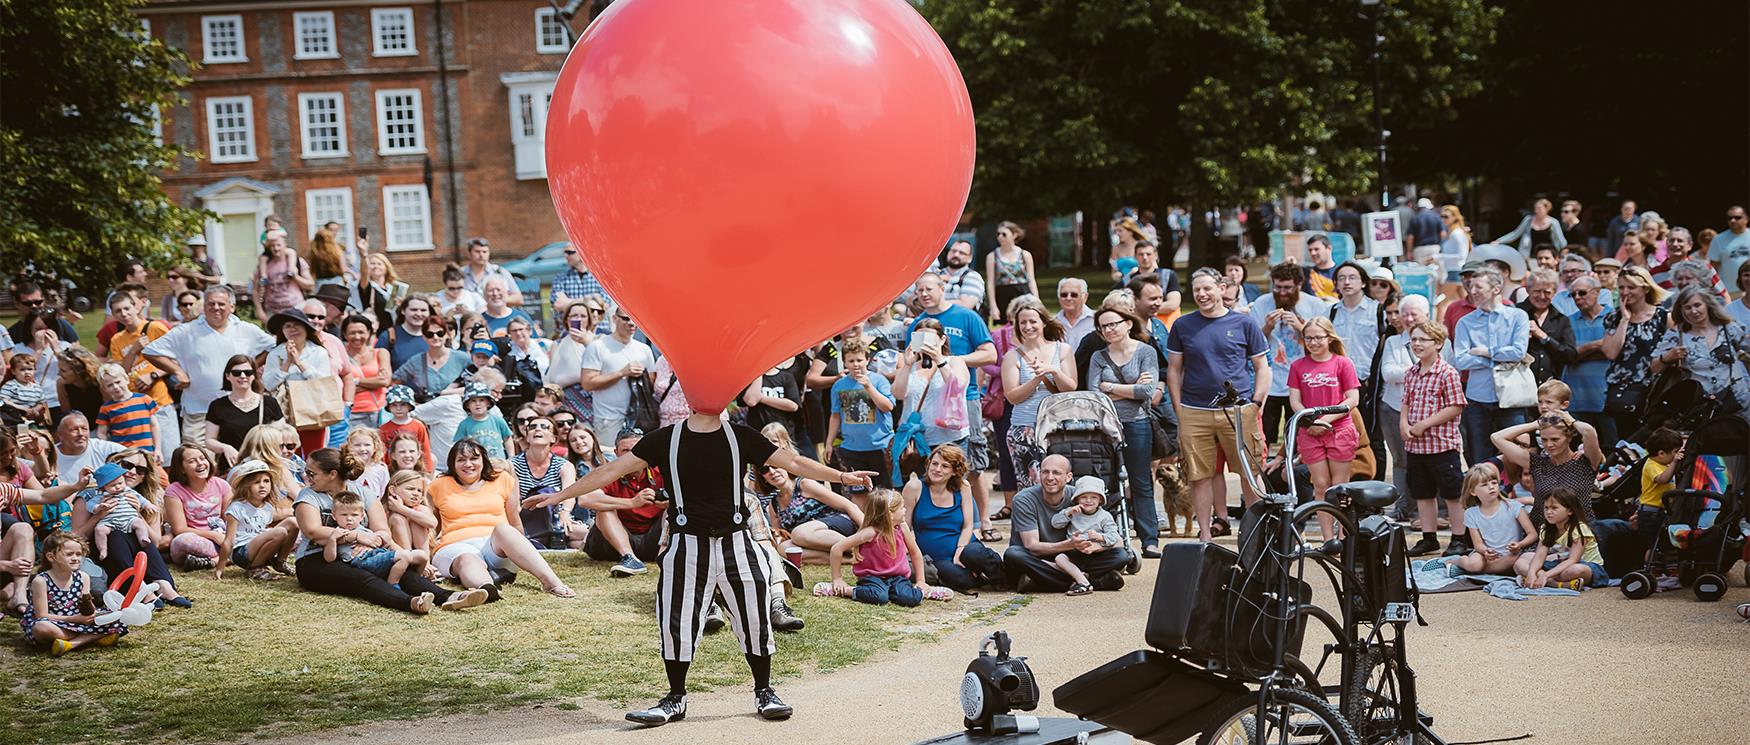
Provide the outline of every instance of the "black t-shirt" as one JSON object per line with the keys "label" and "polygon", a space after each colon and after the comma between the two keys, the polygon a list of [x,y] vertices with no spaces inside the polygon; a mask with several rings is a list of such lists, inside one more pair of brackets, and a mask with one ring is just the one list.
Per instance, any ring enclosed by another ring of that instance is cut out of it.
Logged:
{"label": "black t-shirt", "polygon": [[[757,432],[770,423],[779,423],[789,432],[793,441],[797,440],[797,429],[801,411],[785,412],[764,404],[750,407],[747,414],[747,424]],[[800,405],[802,401],[801,389],[796,378],[789,369],[763,375],[760,384],[764,396],[772,398],[784,398]]]}
{"label": "black t-shirt", "polygon": [[218,426],[218,441],[234,448],[240,448],[249,430],[261,423],[271,423],[281,419],[283,415],[277,400],[270,396],[261,395],[261,403],[247,412],[240,411],[231,400],[229,395],[219,397],[208,405],[207,421]]}
{"label": "black t-shirt", "polygon": [[[741,495],[743,474],[732,474],[728,439],[722,431],[696,432],[686,428],[685,422],[660,428],[644,436],[632,451],[635,456],[666,473],[669,469],[669,449],[673,427],[683,427],[676,464],[679,468],[678,481],[682,490],[681,509],[667,511],[671,531],[706,536],[722,536],[747,527],[747,523],[735,524],[732,519]],[[737,440],[743,469],[760,466],[776,452],[776,448],[757,431],[748,427],[726,423]],[[674,521],[679,513],[684,513],[689,521],[683,527]]]}

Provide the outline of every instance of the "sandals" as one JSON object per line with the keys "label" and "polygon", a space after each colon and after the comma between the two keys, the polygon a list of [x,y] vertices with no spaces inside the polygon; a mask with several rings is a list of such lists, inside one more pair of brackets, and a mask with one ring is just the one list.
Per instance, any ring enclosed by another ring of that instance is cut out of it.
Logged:
{"label": "sandals", "polygon": [[1066,596],[1079,596],[1091,594],[1094,590],[1090,584],[1085,582],[1079,582],[1072,585],[1065,593]]}
{"label": "sandals", "polygon": [[1006,520],[1010,519],[1012,514],[1010,506],[1006,505],[989,519],[996,520]]}
{"label": "sandals", "polygon": [[282,559],[276,561],[269,566],[271,570],[285,576],[295,576],[295,570],[291,567]]}
{"label": "sandals", "polygon": [[276,581],[280,579],[280,575],[276,573],[270,568],[263,566],[249,570],[247,574],[248,579],[260,581]]}
{"label": "sandals", "polygon": [[997,542],[1001,540],[1001,535],[995,528],[986,528],[978,531],[977,536],[981,542]]}
{"label": "sandals", "polygon": [[568,587],[562,584],[549,588],[543,588],[546,593],[562,599],[571,599],[576,597],[576,593]]}

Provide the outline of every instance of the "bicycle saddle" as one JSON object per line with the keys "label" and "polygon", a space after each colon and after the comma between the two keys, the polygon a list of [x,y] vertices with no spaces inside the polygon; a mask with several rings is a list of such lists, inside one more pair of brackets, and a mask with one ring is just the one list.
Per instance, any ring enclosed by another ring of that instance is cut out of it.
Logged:
{"label": "bicycle saddle", "polygon": [[1394,485],[1380,481],[1360,481],[1331,486],[1327,491],[1327,499],[1340,505],[1347,505],[1369,509],[1382,509],[1395,503],[1399,499],[1400,493]]}

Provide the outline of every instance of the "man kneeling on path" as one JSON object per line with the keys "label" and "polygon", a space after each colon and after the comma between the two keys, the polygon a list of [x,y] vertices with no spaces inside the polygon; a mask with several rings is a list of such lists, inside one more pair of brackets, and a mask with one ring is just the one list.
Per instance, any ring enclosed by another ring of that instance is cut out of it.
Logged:
{"label": "man kneeling on path", "polygon": [[[588,558],[599,561],[618,562],[609,570],[613,576],[629,576],[643,574],[648,570],[644,562],[654,561],[658,555],[662,536],[661,518],[669,505],[659,494],[665,487],[662,473],[654,466],[646,466],[601,489],[609,497],[624,502],[624,506],[596,510],[594,524],[588,529],[582,548]],[[629,430],[619,436],[615,444],[616,458],[625,458],[643,437],[635,430]]]}
{"label": "man kneeling on path", "polygon": [[1053,527],[1051,517],[1071,507],[1073,502],[1066,490],[1072,475],[1070,460],[1060,455],[1048,455],[1039,465],[1039,484],[1018,492],[1011,502],[1011,544],[1003,556],[1007,573],[1020,578],[1018,592],[1065,592],[1074,584],[1071,577],[1054,563],[1057,556],[1064,555],[1089,578],[1094,590],[1118,590],[1125,584],[1120,571],[1132,559],[1128,546],[1108,546],[1096,539],[1070,538],[1068,523],[1063,528]]}

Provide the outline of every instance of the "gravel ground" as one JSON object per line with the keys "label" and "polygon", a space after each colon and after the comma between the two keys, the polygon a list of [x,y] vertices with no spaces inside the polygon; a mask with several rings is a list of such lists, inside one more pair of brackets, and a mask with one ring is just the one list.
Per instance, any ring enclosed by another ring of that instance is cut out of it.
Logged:
{"label": "gravel ground", "polygon": [[[1739,623],[1733,608],[1750,599],[1738,570],[1731,591],[1718,603],[1698,603],[1687,590],[1631,602],[1614,589],[1590,590],[1577,597],[1505,601],[1474,592],[1426,596],[1422,607],[1431,627],[1410,627],[1409,644],[1424,709],[1435,717],[1435,731],[1452,742],[1533,735],[1537,743],[1750,743],[1750,624]],[[981,636],[999,628],[1008,631],[1047,691],[1085,671],[1140,646],[1154,568],[1148,565],[1124,590],[1081,597],[1041,596],[1012,614],[976,620],[927,644],[909,646],[844,671],[778,682],[780,692],[798,711],[791,721],[772,723],[755,718],[748,690],[720,690],[691,696],[687,720],[652,730],[631,729],[619,709],[589,700],[491,713],[472,712],[411,722],[390,722],[272,742],[329,743],[340,737],[431,745],[711,742],[720,745],[808,742],[910,743],[959,729],[958,681]],[[975,600],[956,600],[970,607],[991,608],[1007,595],[988,594]],[[1059,715],[1046,695],[1040,715]]]}

